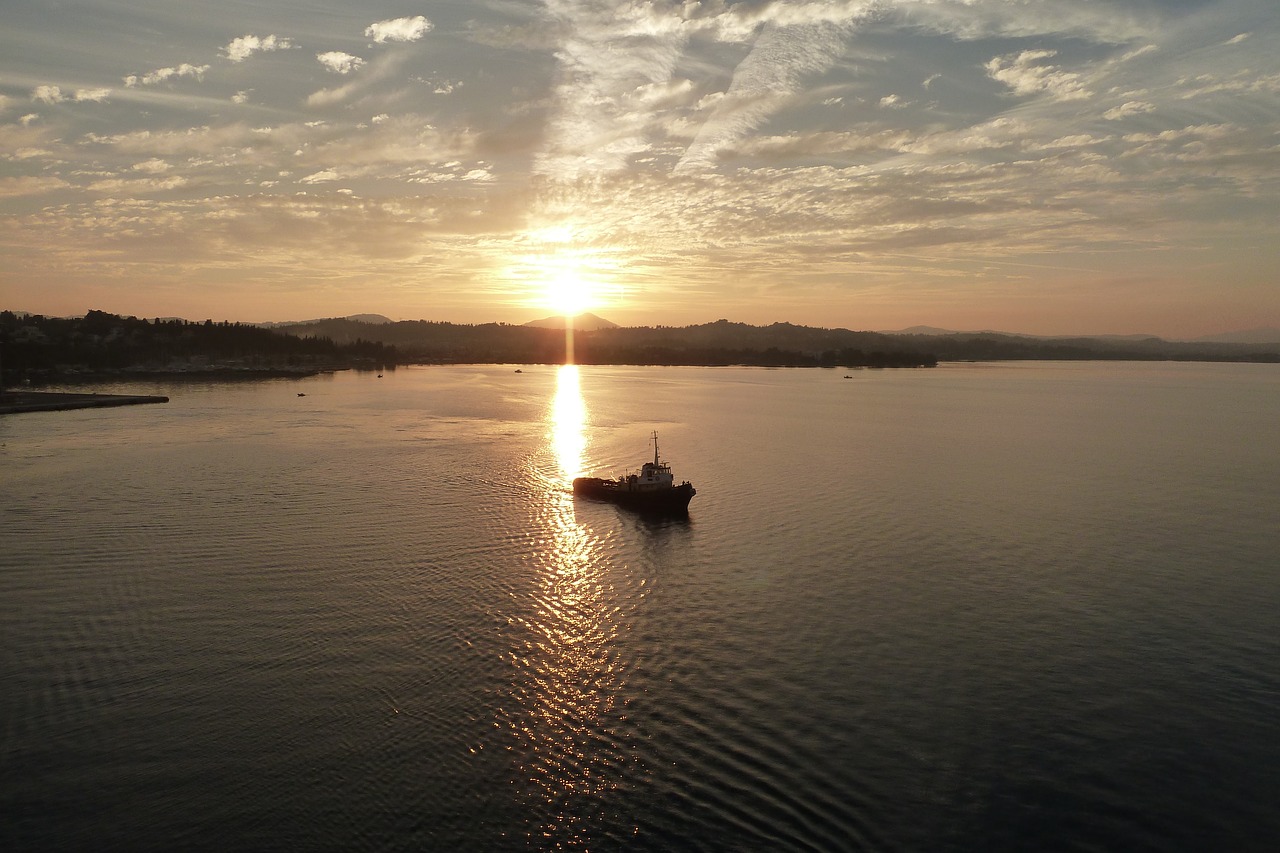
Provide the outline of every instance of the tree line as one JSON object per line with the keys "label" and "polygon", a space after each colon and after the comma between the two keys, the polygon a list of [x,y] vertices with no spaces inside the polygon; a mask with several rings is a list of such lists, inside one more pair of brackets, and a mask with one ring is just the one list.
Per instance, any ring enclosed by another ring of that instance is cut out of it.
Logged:
{"label": "tree line", "polygon": [[325,337],[288,335],[248,324],[159,318],[151,320],[91,310],[82,318],[59,318],[0,311],[0,363],[9,382],[17,378],[48,377],[66,373],[124,372],[189,372],[205,370],[235,370],[247,372],[279,370],[296,372],[341,367],[393,365],[401,360],[394,346],[365,339],[339,343]]}

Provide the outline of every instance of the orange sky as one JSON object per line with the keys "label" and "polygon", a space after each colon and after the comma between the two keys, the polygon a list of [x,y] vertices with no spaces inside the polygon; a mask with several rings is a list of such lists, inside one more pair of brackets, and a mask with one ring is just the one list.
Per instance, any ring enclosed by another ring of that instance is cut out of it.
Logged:
{"label": "orange sky", "polygon": [[331,0],[222,9],[141,0],[126,7],[100,0],[66,0],[56,17],[35,4],[8,11],[0,41],[0,307],[68,316],[93,308],[125,314],[264,321],[379,312],[396,319],[517,322],[582,307],[627,325],[682,325],[719,319],[881,329],[918,325],[1052,334],[1140,332],[1178,338],[1280,323],[1277,259],[1280,183],[1280,23],[1269,0],[1177,0],[1152,6],[1123,0],[835,2],[477,4],[443,0],[422,16],[380,1],[356,6]]}

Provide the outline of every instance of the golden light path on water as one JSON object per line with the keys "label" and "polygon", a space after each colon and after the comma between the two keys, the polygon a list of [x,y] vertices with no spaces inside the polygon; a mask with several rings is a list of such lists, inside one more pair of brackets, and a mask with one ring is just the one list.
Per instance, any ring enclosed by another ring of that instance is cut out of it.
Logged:
{"label": "golden light path on water", "polygon": [[539,847],[587,849],[600,841],[591,830],[604,819],[602,794],[619,786],[628,756],[613,728],[620,712],[624,675],[615,648],[621,606],[607,574],[609,563],[597,534],[578,521],[569,485],[580,472],[587,439],[588,411],[581,392],[577,366],[567,365],[558,368],[556,391],[546,413],[548,448],[559,475],[539,498],[534,521],[535,538],[531,543],[532,573],[520,623],[524,643],[512,650],[514,706],[505,721],[515,735],[518,782],[531,799],[527,841]]}
{"label": "golden light path on water", "polygon": [[581,392],[578,366],[571,364],[559,366],[557,373],[556,391],[550,415],[551,438],[556,458],[565,487],[571,485],[572,479],[581,474],[582,460],[586,445],[586,431],[587,411]]}

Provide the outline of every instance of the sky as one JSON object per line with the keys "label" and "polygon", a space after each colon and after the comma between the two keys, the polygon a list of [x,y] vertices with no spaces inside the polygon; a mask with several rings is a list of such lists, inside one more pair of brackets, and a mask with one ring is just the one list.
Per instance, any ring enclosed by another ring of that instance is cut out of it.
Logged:
{"label": "sky", "polygon": [[1056,334],[1150,333],[1175,338],[1280,324],[1280,15],[1276,0],[890,0],[639,2],[612,0],[253,0],[0,0],[0,308],[70,316],[94,309],[130,315],[265,321],[376,313],[399,319],[518,323],[562,311],[590,310],[624,325],[682,325],[725,320],[896,330],[914,325]]}

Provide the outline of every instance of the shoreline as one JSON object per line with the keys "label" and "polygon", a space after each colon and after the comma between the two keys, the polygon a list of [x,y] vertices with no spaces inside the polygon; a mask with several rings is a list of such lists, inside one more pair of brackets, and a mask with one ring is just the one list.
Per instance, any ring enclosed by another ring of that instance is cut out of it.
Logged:
{"label": "shoreline", "polygon": [[47,411],[61,411],[91,408],[104,408],[134,405],[165,403],[169,402],[168,396],[152,395],[127,395],[29,391],[9,391],[0,396],[0,415]]}

